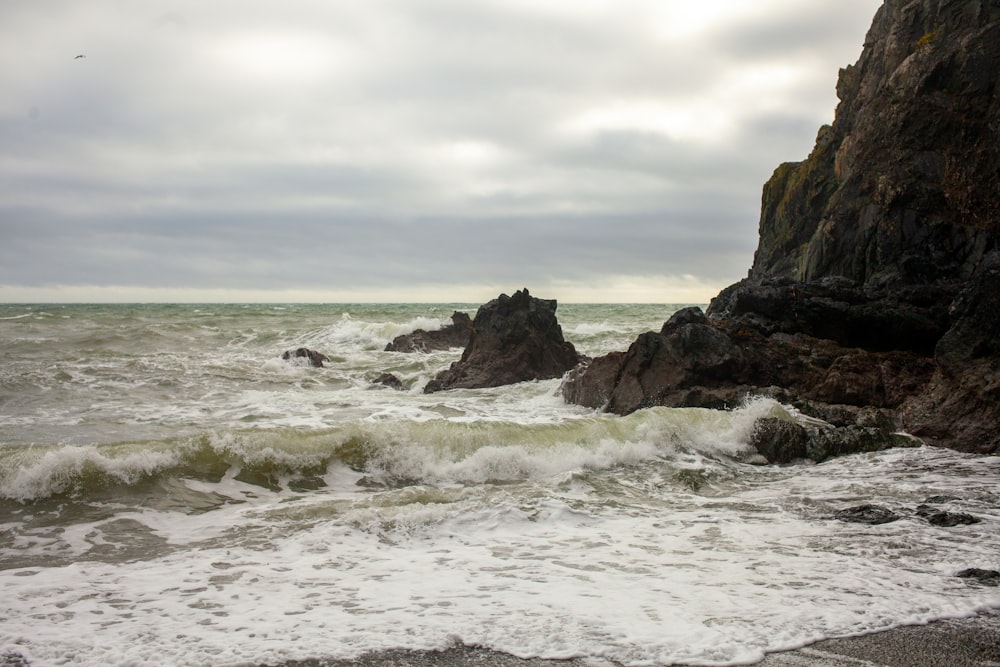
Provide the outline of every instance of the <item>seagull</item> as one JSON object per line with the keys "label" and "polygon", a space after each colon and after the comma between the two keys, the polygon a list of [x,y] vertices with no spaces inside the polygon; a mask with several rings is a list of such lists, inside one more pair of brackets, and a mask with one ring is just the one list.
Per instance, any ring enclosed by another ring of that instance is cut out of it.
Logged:
{"label": "seagull", "polygon": [[79,59],[87,57],[83,54],[82,54],[75,56],[74,60],[75,59]]}

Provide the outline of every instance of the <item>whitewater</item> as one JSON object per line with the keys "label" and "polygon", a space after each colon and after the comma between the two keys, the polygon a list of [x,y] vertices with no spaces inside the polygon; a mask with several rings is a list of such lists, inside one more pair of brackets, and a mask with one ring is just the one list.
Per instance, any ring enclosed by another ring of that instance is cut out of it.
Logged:
{"label": "whitewater", "polygon": [[[803,418],[774,400],[753,396],[729,410],[650,408],[622,418],[567,404],[559,394],[560,379],[424,395],[422,386],[459,357],[462,350],[407,354],[383,351],[398,334],[442,327],[456,309],[475,315],[476,304],[274,304],[6,305],[0,315],[0,665],[278,665],[300,660],[352,659],[376,651],[477,646],[522,657],[587,659],[601,665],[737,665],[826,638],[851,636],[1000,608],[1000,589],[955,576],[967,568],[1000,569],[1000,458],[972,456],[921,445],[812,463],[768,467],[748,444],[758,417]],[[556,313],[566,339],[590,356],[626,349],[639,333],[657,329],[680,305],[560,304]],[[903,516],[896,522],[871,526],[837,520],[837,511],[864,503],[882,504]],[[916,509],[923,504],[976,516],[979,524],[933,527]],[[329,356],[324,369],[280,355],[301,346]],[[373,383],[386,371],[401,379],[402,391]]]}

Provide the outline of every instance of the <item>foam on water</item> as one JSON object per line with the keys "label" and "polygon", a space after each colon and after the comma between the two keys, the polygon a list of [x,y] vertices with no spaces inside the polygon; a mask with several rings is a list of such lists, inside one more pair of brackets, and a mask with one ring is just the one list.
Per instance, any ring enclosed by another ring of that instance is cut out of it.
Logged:
{"label": "foam on water", "polygon": [[[67,660],[83,664],[243,664],[327,656],[351,657],[366,651],[400,647],[443,648],[457,641],[494,648],[524,657],[600,657],[631,665],[672,663],[729,664],[758,660],[764,652],[798,646],[823,637],[848,635],[949,616],[962,616],[1000,603],[996,589],[971,587],[953,575],[961,567],[995,565],[1000,517],[993,488],[998,462],[915,448],[842,460],[806,469],[755,470],[739,489],[720,498],[647,482],[666,470],[653,460],[641,474],[577,473],[512,486],[412,487],[369,493],[340,489],[327,495],[267,491],[229,481],[215,490],[246,501],[193,517],[177,512],[134,511],[86,526],[84,540],[115,543],[114,523],[128,520],[176,547],[165,555],[125,564],[83,559],[61,567],[24,567],[7,573],[4,590],[17,615],[5,617],[0,644],[44,664]],[[923,497],[913,489],[897,488],[885,497],[885,480],[911,476],[914,482],[953,496],[985,519],[983,524],[948,530],[929,527],[913,516],[891,525],[864,527],[831,520],[830,514],[847,496],[879,494],[897,504]],[[960,476],[934,474],[941,464],[958,466]],[[619,493],[608,495],[607,485],[620,485]]]}

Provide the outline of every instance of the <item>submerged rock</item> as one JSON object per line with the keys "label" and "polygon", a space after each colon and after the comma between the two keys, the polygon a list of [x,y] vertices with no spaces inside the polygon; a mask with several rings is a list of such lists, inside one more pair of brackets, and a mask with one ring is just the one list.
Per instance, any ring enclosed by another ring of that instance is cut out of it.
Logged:
{"label": "submerged rock", "polygon": [[282,355],[282,360],[290,360],[294,358],[306,358],[312,367],[324,367],[324,362],[330,361],[329,357],[316,351],[303,347],[291,351],[285,351]]}
{"label": "submerged rock", "polygon": [[976,581],[983,584],[991,586],[1000,586],[1000,571],[988,569],[970,568],[961,571],[956,574],[957,577]]}
{"label": "submerged rock", "polygon": [[409,353],[416,352],[426,352],[456,348],[466,346],[472,332],[472,320],[467,313],[455,311],[451,317],[451,324],[445,326],[438,330],[430,331],[418,329],[408,334],[404,334],[396,337],[386,346],[384,351]]}
{"label": "submerged rock", "polygon": [[383,373],[373,380],[373,384],[380,385],[394,389],[399,390],[403,389],[403,383],[397,376],[391,373]]}
{"label": "submerged rock", "polygon": [[961,525],[972,525],[982,522],[979,518],[969,514],[945,511],[924,504],[917,507],[916,514],[924,518],[932,525],[940,527],[953,527]]}
{"label": "submerged rock", "polygon": [[834,516],[841,521],[873,525],[878,525],[893,522],[898,520],[902,517],[889,509],[881,506],[870,504],[866,504],[837,511]]}
{"label": "submerged rock", "polygon": [[526,288],[510,296],[502,295],[479,308],[472,325],[472,332],[461,359],[442,372],[425,387],[426,393],[456,388],[476,388],[493,387],[525,381],[559,377],[577,365],[581,360],[573,345],[565,340],[555,315],[557,305],[555,300],[544,300],[530,296]]}

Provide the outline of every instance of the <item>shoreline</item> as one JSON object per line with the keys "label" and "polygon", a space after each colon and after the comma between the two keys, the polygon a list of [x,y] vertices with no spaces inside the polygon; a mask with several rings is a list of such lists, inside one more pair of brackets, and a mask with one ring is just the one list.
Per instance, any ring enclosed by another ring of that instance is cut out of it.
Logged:
{"label": "shoreline", "polygon": [[[766,654],[763,660],[752,664],[762,667],[1000,667],[1000,609],[990,609],[973,617],[937,620],[924,625],[905,626],[854,637],[821,640],[797,649]],[[440,651],[391,650],[368,654],[352,660],[318,659],[263,665],[257,667],[619,667],[619,663],[602,659],[575,658],[566,660],[533,658],[523,659],[512,655],[476,646],[458,646]],[[687,667],[676,663],[673,667]]]}

